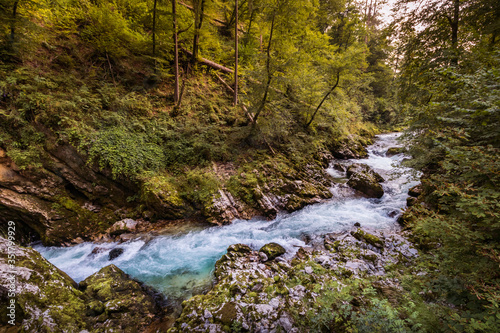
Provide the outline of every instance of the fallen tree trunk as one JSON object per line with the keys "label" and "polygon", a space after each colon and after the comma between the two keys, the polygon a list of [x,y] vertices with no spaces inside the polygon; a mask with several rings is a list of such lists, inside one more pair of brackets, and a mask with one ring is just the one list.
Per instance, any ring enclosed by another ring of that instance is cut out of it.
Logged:
{"label": "fallen tree trunk", "polygon": [[[204,58],[200,57],[198,57],[197,61],[201,62],[201,63],[217,70],[219,70],[225,73],[228,73],[233,74],[234,72],[235,71],[231,69],[219,64]],[[189,55],[190,56],[192,56],[192,52],[186,49],[182,48],[182,51]]]}

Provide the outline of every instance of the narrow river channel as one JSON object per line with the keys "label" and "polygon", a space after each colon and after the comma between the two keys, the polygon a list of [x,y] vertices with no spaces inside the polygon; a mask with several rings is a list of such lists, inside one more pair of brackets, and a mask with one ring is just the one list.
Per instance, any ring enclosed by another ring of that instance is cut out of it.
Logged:
{"label": "narrow river channel", "polygon": [[[344,174],[330,167],[327,171],[340,182],[331,189],[334,194],[333,199],[309,206],[295,213],[279,215],[275,220],[255,219],[248,221],[238,220],[230,225],[219,227],[196,228],[179,234],[150,237],[144,237],[123,243],[107,243],[103,244],[85,243],[67,248],[34,246],[45,258],[68,274],[78,282],[107,265],[114,264],[134,278],[147,284],[164,293],[171,301],[185,299],[210,287],[212,280],[212,272],[215,263],[225,252],[229,245],[243,242],[256,250],[268,242],[277,242],[287,249],[287,255],[293,255],[299,246],[305,246],[305,240],[330,232],[335,232],[350,228],[356,223],[360,223],[363,227],[378,229],[391,229],[397,227],[395,216],[405,207],[408,189],[418,183],[410,178],[410,170],[399,165],[405,156],[400,154],[391,157],[385,156],[388,148],[398,146],[397,138],[399,134],[393,133],[380,135],[372,146],[368,147],[369,155],[367,159],[344,161],[340,162],[347,164],[355,162],[368,164],[386,179],[383,185],[386,194],[380,199],[367,199],[359,196],[345,185]],[[109,251],[115,248],[123,248],[123,254],[112,261],[108,261]],[[100,251],[91,252],[98,247]]]}

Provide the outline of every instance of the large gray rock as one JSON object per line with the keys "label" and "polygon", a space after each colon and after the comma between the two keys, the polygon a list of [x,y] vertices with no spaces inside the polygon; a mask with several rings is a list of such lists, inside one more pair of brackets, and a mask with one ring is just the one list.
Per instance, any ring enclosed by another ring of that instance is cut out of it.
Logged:
{"label": "large gray rock", "polygon": [[353,163],[347,168],[346,173],[346,174],[348,178],[352,176],[353,174],[358,173],[365,173],[369,175],[374,177],[377,182],[381,182],[385,181],[385,179],[371,168],[368,165],[360,163]]}
{"label": "large gray rock", "polygon": [[349,178],[347,183],[350,187],[359,191],[363,193],[367,196],[373,198],[381,198],[384,193],[383,187],[378,183],[384,181],[383,177],[374,171],[367,165],[358,163],[354,163],[347,169],[346,173]]}
{"label": "large gray rock", "polygon": [[382,187],[376,180],[374,177],[366,173],[354,173],[350,178],[347,183],[350,187],[359,191],[363,193],[367,196],[373,198],[380,198],[384,195],[384,191]]}

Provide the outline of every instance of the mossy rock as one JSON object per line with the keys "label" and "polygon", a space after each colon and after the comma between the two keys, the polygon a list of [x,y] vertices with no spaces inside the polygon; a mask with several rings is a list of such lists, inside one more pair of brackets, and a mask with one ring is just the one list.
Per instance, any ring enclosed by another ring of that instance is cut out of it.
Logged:
{"label": "mossy rock", "polygon": [[356,173],[352,175],[347,183],[350,187],[361,192],[367,196],[371,198],[380,198],[384,195],[384,191],[381,185],[377,181],[374,177],[366,173]]}
{"label": "mossy rock", "polygon": [[281,255],[285,254],[286,252],[285,248],[284,248],[280,245],[276,243],[269,243],[265,245],[259,250],[259,252],[263,252],[267,256],[268,260],[272,260]]}
{"label": "mossy rock", "polygon": [[389,157],[400,154],[408,152],[406,151],[408,150],[404,147],[390,147],[386,153],[386,156]]}
{"label": "mossy rock", "polygon": [[101,324],[99,322],[106,317],[106,327],[113,327],[124,332],[134,332],[150,323],[158,311],[154,298],[137,282],[132,279],[115,265],[110,265],[103,268],[80,283],[80,287],[84,290],[85,297],[94,301],[89,304],[89,311],[92,311],[94,315],[103,310],[100,317],[93,319],[93,323],[94,327],[99,328]]}
{"label": "mossy rock", "polygon": [[420,196],[422,194],[423,190],[422,185],[420,184],[415,186],[411,188],[410,188],[408,193],[411,197],[415,197],[416,198]]}
{"label": "mossy rock", "polygon": [[369,233],[368,233],[361,229],[357,229],[356,231],[351,232],[351,235],[357,239],[357,240],[362,241],[371,245],[377,248],[382,249],[384,246],[384,241],[378,237]]}
{"label": "mossy rock", "polygon": [[[85,300],[81,292],[75,288],[76,284],[68,275],[61,271],[46,260],[39,253],[32,249],[19,246],[11,246],[10,252],[15,253],[17,259],[15,273],[18,292],[16,296],[16,326],[20,331],[31,332],[79,332],[86,329],[91,329],[86,313],[86,307]],[[8,241],[0,237],[0,265],[2,269],[8,266]],[[0,279],[0,291],[9,288],[9,274],[1,274]],[[0,326],[3,324],[4,314],[1,310],[2,318]]]}
{"label": "mossy rock", "polygon": [[303,208],[308,204],[308,201],[296,195],[291,195],[288,199],[286,203],[285,208],[288,212],[293,212]]}
{"label": "mossy rock", "polygon": [[244,244],[234,244],[230,246],[229,246],[227,250],[228,253],[237,253],[242,255],[247,254],[252,252],[252,249],[248,246]]}
{"label": "mossy rock", "polygon": [[346,171],[346,174],[348,178],[352,176],[353,174],[358,173],[365,173],[374,178],[377,182],[382,182],[386,180],[379,174],[372,169],[372,168],[365,164],[359,163],[354,163],[348,167]]}
{"label": "mossy rock", "polygon": [[238,319],[238,311],[239,309],[237,304],[233,302],[228,302],[223,305],[215,314],[215,318],[225,325],[229,325]]}

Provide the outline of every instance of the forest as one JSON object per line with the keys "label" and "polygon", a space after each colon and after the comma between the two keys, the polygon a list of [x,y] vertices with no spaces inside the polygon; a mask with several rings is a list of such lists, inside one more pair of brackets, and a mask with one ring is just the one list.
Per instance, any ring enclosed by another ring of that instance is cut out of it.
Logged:
{"label": "forest", "polygon": [[[378,288],[371,278],[341,280],[347,287],[335,294],[337,283],[318,267],[329,292],[322,291],[305,313],[291,314],[302,332],[497,332],[500,325],[500,6],[499,0],[27,0],[0,0],[0,235],[7,239],[7,221],[16,221],[19,247],[38,240],[45,246],[66,246],[97,241],[119,220],[135,219],[155,225],[201,223],[224,227],[234,220],[263,216],[272,221],[284,211],[290,213],[333,197],[324,171],[332,160],[357,159],[368,156],[365,147],[373,143],[378,133],[401,132],[406,166],[420,177],[419,193],[398,218],[402,231],[420,253],[410,264],[392,267],[391,276],[398,286]],[[225,332],[256,332],[233,319],[220,325]],[[70,331],[98,326],[89,318],[65,327]],[[182,314],[171,331],[184,332],[180,320],[194,322]],[[50,332],[51,328],[30,328],[21,332]],[[1,309],[0,330],[7,324]]]}

